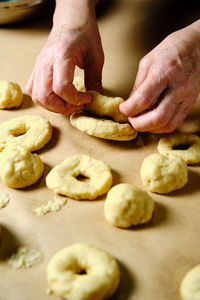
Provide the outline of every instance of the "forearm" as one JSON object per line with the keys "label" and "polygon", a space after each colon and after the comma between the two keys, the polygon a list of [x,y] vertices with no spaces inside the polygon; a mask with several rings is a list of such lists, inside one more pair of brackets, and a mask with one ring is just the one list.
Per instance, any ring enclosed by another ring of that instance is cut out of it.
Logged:
{"label": "forearm", "polygon": [[200,19],[196,21],[190,25],[189,24],[189,28],[193,30],[196,34],[200,41]]}
{"label": "forearm", "polygon": [[77,29],[82,28],[87,24],[88,20],[91,16],[95,16],[95,7],[98,2],[98,0],[57,0],[56,3],[56,7],[53,19],[53,27],[56,28],[62,26],[67,26],[69,30],[72,29]]}

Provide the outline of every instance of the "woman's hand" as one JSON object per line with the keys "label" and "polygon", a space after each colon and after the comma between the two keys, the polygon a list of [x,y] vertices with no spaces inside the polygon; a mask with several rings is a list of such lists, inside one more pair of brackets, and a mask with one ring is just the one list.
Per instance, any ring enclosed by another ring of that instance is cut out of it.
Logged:
{"label": "woman's hand", "polygon": [[104,56],[94,10],[94,0],[72,0],[60,1],[58,0],[56,10],[54,16],[54,24],[48,39],[44,47],[38,56],[32,73],[27,86],[27,91],[32,97],[33,101],[48,110],[63,114],[68,114],[81,109],[83,104],[88,103],[92,100],[90,95],[86,93],[78,92],[73,84],[74,72],[76,66],[84,70],[86,89],[91,89],[101,91],[102,87],[101,81],[102,71],[104,60]]}
{"label": "woman's hand", "polygon": [[180,126],[194,105],[200,91],[200,20],[191,25],[170,35],[140,61],[138,72],[133,90],[128,100],[120,105],[120,111],[130,117],[128,118],[133,127],[139,131],[147,131],[155,133],[161,133],[173,131]]}

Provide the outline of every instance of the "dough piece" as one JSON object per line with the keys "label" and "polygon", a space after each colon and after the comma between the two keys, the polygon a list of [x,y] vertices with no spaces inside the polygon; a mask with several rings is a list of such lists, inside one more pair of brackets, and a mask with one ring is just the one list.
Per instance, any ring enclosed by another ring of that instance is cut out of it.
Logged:
{"label": "dough piece", "polygon": [[180,289],[181,299],[184,300],[200,300],[200,265],[197,265],[188,272],[183,279],[181,283]]}
{"label": "dough piece", "polygon": [[37,154],[33,154],[26,149],[22,148],[7,148],[0,153],[0,177],[4,184],[9,187],[14,188],[23,188],[31,185],[37,182],[42,175],[44,168],[43,163],[40,158]]}
{"label": "dough piece", "polygon": [[0,191],[0,208],[3,208],[7,206],[10,200],[9,194],[4,192]]}
{"label": "dough piece", "polygon": [[32,152],[40,149],[44,147],[48,142],[51,138],[52,134],[52,127],[48,121],[39,116],[27,115],[22,116],[8,120],[0,125],[0,151],[4,149],[4,148],[8,146],[15,147],[19,146],[27,149]]}
{"label": "dough piece", "polygon": [[70,119],[71,125],[83,132],[96,137],[105,139],[121,141],[128,141],[133,139],[137,137],[137,132],[129,123],[125,123],[121,124],[113,121],[111,120],[104,119],[100,119],[97,117],[90,116],[89,114],[82,112],[78,113],[74,112],[76,113],[71,114]]}
{"label": "dough piece", "polygon": [[15,83],[8,81],[0,81],[0,109],[12,108],[13,107],[18,107],[22,104],[23,98],[23,94],[20,87],[17,83]]}
{"label": "dough piece", "polygon": [[144,187],[148,188],[151,192],[162,193],[168,193],[172,191],[177,190],[183,187],[187,183],[188,177],[188,172],[187,165],[182,158],[175,155],[166,156],[156,153],[155,153],[145,158],[142,164],[141,169],[141,176]]}
{"label": "dough piece", "polygon": [[[94,199],[101,195],[106,193],[110,188],[112,184],[112,175],[110,167],[106,163],[102,161],[97,160],[87,155],[79,154],[68,158],[60,164],[52,169],[46,178],[46,183],[48,188],[52,190],[57,194],[64,195],[76,199]],[[81,181],[76,178],[81,174],[90,180],[87,182]]]}
{"label": "dough piece", "polygon": [[12,267],[18,269],[24,269],[32,267],[35,264],[39,263],[41,260],[41,254],[38,250],[25,246],[27,247],[21,247],[17,248],[16,252],[8,259],[8,264]]}
{"label": "dough piece", "polygon": [[83,78],[78,76],[77,76],[73,78],[75,79],[74,80],[73,83],[77,90],[81,92],[86,92],[86,91]]}
{"label": "dough piece", "polygon": [[42,205],[41,207],[34,208],[33,210],[36,214],[37,216],[41,216],[45,215],[50,212],[56,212],[60,211],[65,204],[66,204],[67,200],[68,199],[64,197],[60,197],[56,195],[54,199],[54,202],[49,201],[46,205]]}
{"label": "dough piece", "polygon": [[120,274],[119,268],[115,258],[105,251],[95,246],[85,243],[79,243],[70,246],[56,253],[47,266],[47,277],[49,288],[56,294],[66,300],[97,300],[106,299],[112,295],[118,286]]}
{"label": "dough piece", "polygon": [[119,105],[125,100],[119,97],[109,97],[101,94],[95,91],[88,91],[86,92],[90,94],[93,96],[93,100],[91,103],[84,105],[86,111],[93,113],[99,116],[107,116],[112,118],[115,122],[126,123],[128,122],[128,117],[123,114],[119,111]]}
{"label": "dough piece", "polygon": [[171,135],[170,135],[160,139],[158,145],[158,150],[160,153],[165,155],[174,154],[181,157],[188,164],[194,164],[200,162],[200,139],[197,135],[180,133],[176,133]]}
{"label": "dough piece", "polygon": [[105,219],[113,225],[119,227],[126,228],[130,227],[134,225],[142,224],[148,222],[152,217],[154,209],[154,202],[151,197],[147,193],[147,192],[131,184],[122,183],[115,186],[108,192],[107,197],[105,203],[104,209]]}

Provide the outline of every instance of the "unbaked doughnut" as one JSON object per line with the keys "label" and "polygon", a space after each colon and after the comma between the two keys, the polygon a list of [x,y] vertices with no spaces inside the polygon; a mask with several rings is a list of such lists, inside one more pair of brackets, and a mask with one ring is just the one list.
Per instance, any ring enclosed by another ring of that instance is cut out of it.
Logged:
{"label": "unbaked doughnut", "polygon": [[174,155],[165,156],[158,153],[154,153],[149,156],[145,158],[143,162],[141,168],[141,172],[140,170],[142,181],[144,186],[152,192],[161,193],[168,193],[172,191],[177,190],[183,187],[187,183],[188,177],[188,172],[187,165],[181,157]]}
{"label": "unbaked doughnut", "polygon": [[197,135],[191,134],[180,133],[176,133],[171,135],[164,137],[159,140],[158,147],[158,151],[162,154],[168,155],[171,154],[175,154],[179,156],[184,159],[185,163],[192,164],[200,162],[200,139]]}
{"label": "unbaked doughnut", "polygon": [[56,253],[47,266],[47,279],[50,290],[59,296],[67,300],[99,300],[106,299],[113,294],[119,284],[120,274],[119,268],[117,262],[113,256],[107,252],[95,246],[85,243],[77,243],[79,244],[74,244]]}
{"label": "unbaked doughnut", "polygon": [[181,299],[184,300],[199,300],[200,298],[200,265],[197,265],[188,272],[184,277],[181,283],[180,289]]}
{"label": "unbaked doughnut", "polygon": [[0,153],[0,178],[6,186],[13,188],[23,188],[31,185],[37,182],[42,175],[44,168],[43,163],[40,158],[37,154],[33,154],[28,150],[20,147],[16,148],[10,148],[8,147]]}
{"label": "unbaked doughnut", "polygon": [[23,94],[19,85],[16,83],[8,81],[0,81],[0,109],[4,109],[9,108],[18,107],[22,104],[23,98]]}
{"label": "unbaked doughnut", "polygon": [[111,120],[103,119],[97,118],[99,117],[92,116],[84,112],[76,112],[72,114],[71,113],[70,120],[71,125],[83,132],[96,137],[105,139],[121,141],[128,141],[134,139],[137,135],[137,131],[128,123],[119,123]]}
{"label": "unbaked doughnut", "polygon": [[[112,175],[110,167],[106,163],[102,161],[97,160],[87,155],[79,154],[68,158],[58,165],[52,169],[46,178],[46,183],[48,188],[52,190],[57,194],[64,195],[76,199],[94,199],[103,194],[107,192],[110,188],[112,184]],[[90,180],[87,182],[81,181],[76,178],[81,174]]]}
{"label": "unbaked doughnut", "polygon": [[125,183],[121,183],[111,188],[107,195],[104,208],[104,215],[108,222],[115,226],[125,228],[131,227],[132,225],[136,225],[145,223],[149,221],[152,217],[154,209],[154,202],[147,192],[137,187],[132,184]]}
{"label": "unbaked doughnut", "polygon": [[15,147],[19,146],[27,149],[32,152],[40,149],[44,147],[51,138],[52,134],[52,128],[49,122],[41,117],[32,115],[24,115],[19,117],[11,119],[5,122],[0,125],[0,151],[7,147],[7,146],[11,147]]}

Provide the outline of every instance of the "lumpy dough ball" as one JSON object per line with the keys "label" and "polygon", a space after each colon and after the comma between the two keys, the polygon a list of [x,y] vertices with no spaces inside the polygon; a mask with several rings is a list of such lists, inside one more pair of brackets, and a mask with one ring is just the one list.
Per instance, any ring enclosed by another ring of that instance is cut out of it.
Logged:
{"label": "lumpy dough ball", "polygon": [[9,187],[14,188],[23,188],[31,185],[38,181],[41,176],[42,176],[44,168],[43,163],[40,158],[37,154],[33,154],[26,149],[22,148],[8,148],[0,153],[0,177],[4,184]]}
{"label": "lumpy dough ball", "polygon": [[108,192],[107,197],[105,203],[104,209],[105,219],[113,225],[118,227],[127,228],[131,226],[145,223],[149,221],[152,217],[154,209],[154,202],[147,192],[131,184],[123,183],[115,186]]}
{"label": "lumpy dough ball", "polygon": [[22,104],[23,98],[23,94],[19,85],[16,83],[8,81],[0,81],[0,109],[12,108],[13,107],[18,107]]}
{"label": "lumpy dough ball", "polygon": [[145,158],[142,164],[141,169],[141,176],[144,187],[148,189],[153,192],[160,193],[168,193],[172,191],[177,190],[183,187],[187,182],[188,178],[188,174],[187,165],[183,159],[175,155],[166,156],[159,154],[155,153]]}
{"label": "lumpy dough ball", "polygon": [[184,300],[200,300],[200,265],[197,265],[188,272],[183,279],[181,283],[180,289],[181,299]]}
{"label": "lumpy dough ball", "polygon": [[76,243],[56,253],[47,266],[47,279],[50,290],[64,299],[69,300],[97,300],[106,299],[112,295],[116,289],[118,285],[120,277],[120,271],[117,262],[113,256],[106,251],[92,245],[85,243]]}

